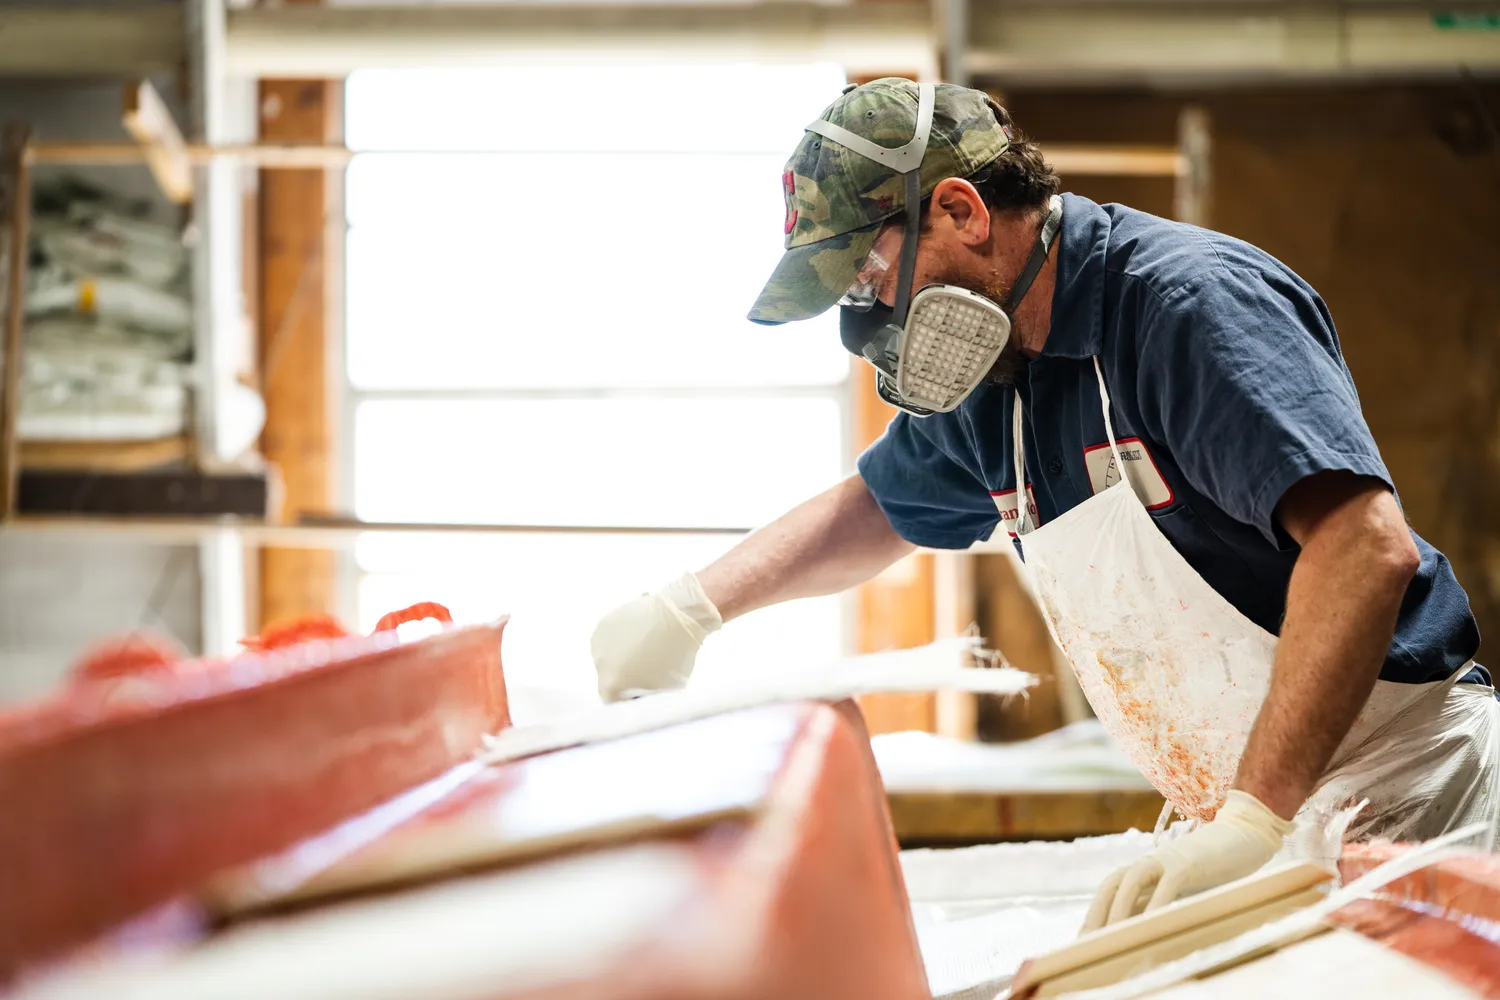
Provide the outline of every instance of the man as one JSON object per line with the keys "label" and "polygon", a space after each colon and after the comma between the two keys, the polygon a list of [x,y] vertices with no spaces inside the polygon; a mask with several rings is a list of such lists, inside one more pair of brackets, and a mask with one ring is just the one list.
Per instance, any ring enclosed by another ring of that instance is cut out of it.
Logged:
{"label": "man", "polygon": [[1361,834],[1422,839],[1497,814],[1500,711],[1487,673],[1471,661],[1480,640],[1466,597],[1444,557],[1408,528],[1361,409],[1326,306],[1300,277],[1259,249],[1216,233],[1057,193],[1058,180],[1034,145],[1017,136],[1006,112],[979,91],[886,78],[845,92],[804,135],[785,172],[787,252],[749,315],[762,324],[807,319],[839,304],[844,345],[876,367],[882,397],[903,410],[858,462],[858,474],[758,531],[717,561],[605,616],[592,641],[604,698],[684,685],[700,643],[724,621],[782,600],[833,593],[866,580],[917,546],[964,549],[1002,525],[1016,537],[1043,611],[1102,723],[1169,802],[1202,823],[1102,885],[1086,926],[1095,927],[1253,872],[1277,853],[1298,812],[1315,820],[1368,798],[1354,828]]}

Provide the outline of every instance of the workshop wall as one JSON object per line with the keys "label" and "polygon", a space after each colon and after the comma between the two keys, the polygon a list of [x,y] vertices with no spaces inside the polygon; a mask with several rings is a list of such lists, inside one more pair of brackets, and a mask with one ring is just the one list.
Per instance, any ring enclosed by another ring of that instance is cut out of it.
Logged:
{"label": "workshop wall", "polygon": [[[1046,142],[1174,143],[1179,108],[1193,102],[1211,114],[1213,142],[1210,226],[1261,246],[1297,270],[1329,303],[1366,412],[1413,527],[1451,558],[1488,640],[1479,657],[1495,661],[1500,644],[1500,398],[1500,141],[1492,121],[1500,115],[1500,86],[1447,85],[1284,89],[1203,94],[1169,93],[1011,92],[1002,97],[1024,130]],[[1099,201],[1119,201],[1165,216],[1172,215],[1172,182],[1150,179],[1064,178],[1066,188]]]}

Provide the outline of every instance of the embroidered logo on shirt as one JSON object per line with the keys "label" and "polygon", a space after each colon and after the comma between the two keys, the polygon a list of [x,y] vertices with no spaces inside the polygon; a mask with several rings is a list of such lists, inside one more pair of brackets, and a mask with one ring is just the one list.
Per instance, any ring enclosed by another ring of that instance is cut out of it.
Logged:
{"label": "embroidered logo on shirt", "polygon": [[[1174,500],[1174,493],[1164,479],[1149,452],[1138,437],[1119,439],[1118,445],[1132,489],[1148,509],[1156,509],[1169,505]],[[1093,494],[1097,494],[1120,481],[1120,474],[1107,441],[1084,449],[1084,458]]]}
{"label": "embroidered logo on shirt", "polygon": [[[1017,535],[1016,526],[1018,511],[1015,488],[1007,491],[994,492],[990,494],[1000,514],[1002,527],[1013,537]],[[1033,526],[1039,526],[1041,522],[1035,500],[1032,484],[1027,483],[1027,507]]]}

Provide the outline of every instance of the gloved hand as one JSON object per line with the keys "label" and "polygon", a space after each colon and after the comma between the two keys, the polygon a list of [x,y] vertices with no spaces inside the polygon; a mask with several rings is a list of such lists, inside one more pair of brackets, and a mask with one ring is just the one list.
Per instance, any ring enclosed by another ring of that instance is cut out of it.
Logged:
{"label": "gloved hand", "polygon": [[1176,840],[1157,848],[1133,864],[1111,874],[1100,887],[1082,928],[1085,933],[1141,913],[1141,896],[1152,891],[1144,910],[1160,908],[1179,898],[1242,878],[1258,870],[1277,853],[1293,824],[1279,817],[1253,795],[1233,789],[1213,821]]}
{"label": "gloved hand", "polygon": [[684,687],[691,675],[695,658],[704,639],[722,626],[721,616],[693,573],[687,573],[655,593],[646,594],[615,609],[602,618],[591,636],[591,650],[598,676],[598,690],[603,701],[612,702],[641,693]]}

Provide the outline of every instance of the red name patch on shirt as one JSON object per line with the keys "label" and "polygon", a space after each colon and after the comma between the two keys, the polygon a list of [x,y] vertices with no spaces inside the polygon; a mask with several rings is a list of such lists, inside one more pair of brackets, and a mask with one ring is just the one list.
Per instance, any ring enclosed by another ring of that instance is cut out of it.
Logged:
{"label": "red name patch on shirt", "polygon": [[[1015,489],[993,493],[990,494],[1000,514],[1002,527],[1013,537],[1017,536],[1016,525],[1019,513]],[[1038,526],[1041,522],[1035,500],[1032,483],[1027,483],[1027,510],[1033,526]]]}
{"label": "red name patch on shirt", "polygon": [[[1174,500],[1174,493],[1161,474],[1154,460],[1139,437],[1120,439],[1117,443],[1132,489],[1148,509],[1155,509],[1169,505]],[[1108,442],[1085,448],[1083,453],[1092,492],[1097,494],[1120,481],[1120,474]]]}

